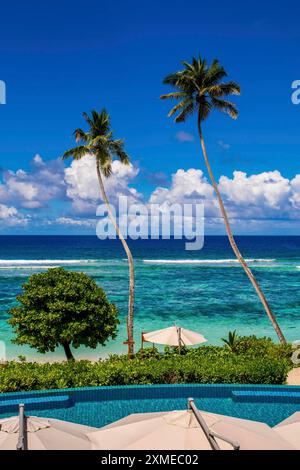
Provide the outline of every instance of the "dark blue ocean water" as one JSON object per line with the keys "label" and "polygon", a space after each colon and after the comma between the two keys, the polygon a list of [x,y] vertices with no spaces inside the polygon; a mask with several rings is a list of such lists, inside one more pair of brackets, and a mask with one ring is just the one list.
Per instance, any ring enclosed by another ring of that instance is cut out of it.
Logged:
{"label": "dark blue ocean water", "polygon": [[[241,334],[269,335],[275,338],[273,331],[253,289],[243,271],[236,262],[226,237],[210,237],[205,238],[204,248],[199,251],[185,251],[185,240],[144,240],[128,241],[135,259],[136,271],[136,295],[135,328],[136,340],[139,345],[141,332],[169,326],[175,323],[202,332],[210,343],[217,343],[230,330],[235,329]],[[113,351],[117,352],[126,351],[122,343],[125,338],[125,320],[127,311],[128,267],[120,242],[116,240],[100,240],[92,236],[0,236],[0,340],[5,342],[9,358],[24,353],[28,358],[39,356],[32,350],[11,344],[12,332],[7,323],[9,308],[15,304],[15,297],[30,274],[56,266],[63,266],[69,269],[85,272],[94,278],[106,291],[110,299],[115,302],[119,309],[121,322],[118,339],[95,351],[79,350],[77,356],[101,356]],[[243,254],[247,258],[269,301],[288,340],[300,339],[300,237],[244,237],[235,238]],[[62,353],[58,350],[55,354],[47,355],[45,359],[59,357]]]}

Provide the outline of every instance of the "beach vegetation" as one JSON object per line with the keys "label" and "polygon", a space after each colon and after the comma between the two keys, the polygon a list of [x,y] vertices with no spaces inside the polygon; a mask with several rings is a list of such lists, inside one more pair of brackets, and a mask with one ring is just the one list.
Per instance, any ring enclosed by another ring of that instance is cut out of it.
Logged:
{"label": "beach vegetation", "polygon": [[290,343],[283,344],[273,342],[271,338],[267,337],[257,337],[254,335],[249,336],[239,336],[238,339],[235,350],[235,354],[245,354],[249,357],[263,357],[274,358],[278,360],[284,359],[285,360],[290,360],[293,352],[293,345]]}
{"label": "beach vegetation", "polygon": [[293,366],[290,357],[291,347],[273,343],[269,338],[241,337],[238,350],[234,353],[224,346],[203,346],[189,349],[183,356],[176,351],[168,350],[168,354],[160,353],[157,349],[149,348],[139,352],[129,360],[127,355],[112,355],[108,358],[94,362],[85,360],[56,363],[46,363],[10,361],[0,367],[0,392],[5,392],[98,386],[154,384],[198,383],[203,384],[217,383],[230,384],[284,384],[289,371]]}
{"label": "beach vegetation", "polygon": [[229,331],[228,336],[228,338],[221,338],[221,339],[225,344],[225,348],[227,348],[232,352],[236,352],[238,347],[239,341],[239,337],[235,330],[233,331]]}
{"label": "beach vegetation", "polygon": [[68,360],[74,360],[71,348],[77,348],[82,345],[91,348],[95,348],[99,345],[104,345],[109,338],[115,338],[118,324],[118,312],[116,306],[109,302],[105,293],[90,277],[83,273],[73,272],[60,268],[52,268],[45,272],[32,275],[22,287],[22,293],[17,296],[18,305],[11,309],[9,322],[15,332],[16,336],[13,342],[20,345],[27,344],[41,353],[53,352],[58,346],[62,346]]}

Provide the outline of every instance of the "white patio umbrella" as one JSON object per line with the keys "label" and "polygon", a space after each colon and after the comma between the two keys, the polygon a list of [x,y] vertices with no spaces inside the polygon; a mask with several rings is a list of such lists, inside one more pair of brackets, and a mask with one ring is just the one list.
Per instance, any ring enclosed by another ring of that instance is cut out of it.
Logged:
{"label": "white patio umbrella", "polygon": [[206,338],[201,334],[175,325],[164,329],[153,331],[154,332],[143,333],[142,338],[143,341],[172,346],[190,346],[202,343],[207,342]]}
{"label": "white patio umbrella", "polygon": [[296,412],[288,418],[276,425],[273,429],[276,433],[287,441],[297,449],[300,450],[300,412]]}
{"label": "white patio umbrella", "polygon": [[190,402],[191,409],[184,411],[163,412],[159,413],[131,414],[127,417],[91,433],[87,434],[92,443],[93,449],[104,450],[207,450],[259,449],[274,450],[287,449],[291,450],[295,448],[279,436],[267,425],[263,423],[230,417],[197,410],[191,399]]}
{"label": "white patio umbrella", "polygon": [[24,409],[20,404],[20,415],[5,419],[0,419],[0,450],[77,450],[87,450],[91,449],[91,443],[86,435],[88,432],[95,431],[96,428],[81,425],[69,422],[53,419],[25,416]]}

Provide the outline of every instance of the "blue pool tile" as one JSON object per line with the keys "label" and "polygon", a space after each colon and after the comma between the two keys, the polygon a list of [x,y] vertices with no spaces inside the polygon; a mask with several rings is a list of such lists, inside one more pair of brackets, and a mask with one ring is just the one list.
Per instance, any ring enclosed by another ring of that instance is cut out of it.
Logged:
{"label": "blue pool tile", "polygon": [[22,396],[21,398],[8,399],[0,400],[0,413],[14,412],[18,412],[18,408],[20,403],[22,403],[26,406],[26,410],[36,410],[64,408],[72,405],[69,395],[61,395],[57,396],[55,395],[53,396],[41,396],[33,398],[34,397],[26,397]]}
{"label": "blue pool tile", "polygon": [[[98,387],[0,394],[0,417],[12,416],[17,410],[8,411],[5,407],[11,399],[16,404],[27,401],[31,415],[43,416],[66,420],[97,427],[103,426],[132,413],[163,411],[168,411],[176,409],[186,409],[188,397],[193,397],[199,409],[238,417],[266,422],[271,426],[286,418],[296,411],[300,411],[300,404],[297,400],[300,395],[300,387],[275,386],[267,385],[197,384],[181,384],[179,385],[154,385],[132,386]],[[243,397],[243,401],[236,399],[238,396]],[[258,401],[255,397],[260,397]]]}
{"label": "blue pool tile", "polygon": [[294,391],[286,391],[266,390],[260,391],[255,390],[251,391],[233,391],[232,394],[234,401],[251,402],[271,402],[275,400],[279,403],[300,403],[300,392]]}

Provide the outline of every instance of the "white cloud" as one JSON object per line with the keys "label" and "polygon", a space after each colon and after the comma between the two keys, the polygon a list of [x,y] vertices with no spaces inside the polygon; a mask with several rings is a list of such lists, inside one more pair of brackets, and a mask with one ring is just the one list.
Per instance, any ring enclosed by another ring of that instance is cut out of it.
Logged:
{"label": "white cloud", "polygon": [[296,175],[291,181],[290,183],[292,192],[292,194],[290,198],[291,203],[294,208],[299,210],[300,208],[300,175]]}
{"label": "white cloud", "polygon": [[183,142],[193,142],[194,140],[194,136],[190,133],[182,131],[178,131],[175,136],[178,141]]}
{"label": "white cloud", "polygon": [[44,163],[41,156],[38,154],[36,154],[33,159],[34,164],[39,165],[37,166],[42,165],[44,164]]}
{"label": "white cloud", "polygon": [[[289,220],[300,219],[299,211],[300,203],[300,175],[296,175],[292,180],[283,177],[278,170],[248,176],[245,172],[235,171],[232,176],[221,176],[218,183],[229,216],[234,226],[244,231],[267,228],[271,225],[285,227]],[[202,170],[192,168],[188,170],[179,169],[172,176],[171,185],[163,187],[156,187],[145,204],[160,204],[163,211],[171,204],[204,203],[205,211],[205,226],[210,230],[220,230],[223,224],[216,198],[211,184],[205,176]],[[74,161],[69,169],[64,170],[68,196],[71,200],[74,213],[83,217],[90,217],[95,215],[95,211],[100,199],[98,183],[95,173],[95,165],[93,159],[86,157],[80,161]],[[113,163],[113,176],[105,181],[108,195],[113,205],[118,206],[118,196],[123,195],[129,196],[129,203],[143,201],[142,196],[133,188],[128,187],[138,173],[138,169],[134,167],[125,167],[118,162]],[[75,219],[74,225],[80,223]]]}
{"label": "white cloud", "polygon": [[65,190],[64,187],[63,171],[64,167],[61,161],[55,160],[45,163],[39,155],[36,155],[31,162],[32,170],[28,172],[20,169],[15,172],[11,171],[5,171],[3,175],[3,180],[0,184],[0,203],[8,204],[12,204],[18,208],[33,209],[37,209],[47,207],[49,201],[55,199],[63,198]]}
{"label": "white cloud", "polygon": [[219,139],[218,144],[223,150],[228,150],[230,147],[230,145],[222,140],[220,140]]}
{"label": "white cloud", "polygon": [[290,198],[293,196],[293,190],[290,181],[282,176],[279,171],[272,171],[254,175],[247,176],[246,173],[235,171],[232,179],[224,176],[220,177],[219,186],[220,190],[224,196],[228,203],[232,216],[244,218],[266,218],[275,218],[290,217],[293,210]]}
{"label": "white cloud", "polygon": [[16,208],[12,207],[9,207],[2,204],[0,204],[0,217],[1,219],[5,219],[17,215],[17,211]]}
{"label": "white cloud", "polygon": [[77,219],[69,217],[60,217],[56,219],[55,218],[55,223],[59,224],[60,225],[72,226],[91,227],[96,227],[97,221],[96,219]]}
{"label": "white cloud", "polygon": [[[46,162],[38,155],[34,156],[29,170],[4,171],[0,183],[0,219],[2,227],[22,226],[31,223],[36,227],[43,224],[58,225],[69,227],[94,227],[100,219],[95,217],[97,207],[101,200],[94,159],[87,155],[78,161],[73,160],[67,169],[60,160]],[[261,230],[280,227],[285,231],[300,224],[300,173],[289,180],[277,170],[250,175],[240,171],[234,171],[232,176],[221,176],[218,183],[227,210],[235,230],[239,229],[246,233],[251,230]],[[172,176],[170,184],[166,177],[161,179],[161,185],[156,187],[147,199],[133,187],[140,170],[134,165],[126,166],[115,160],[112,165],[112,176],[103,180],[112,205],[118,208],[119,196],[127,196],[129,205],[136,202],[155,203],[165,207],[169,204],[180,203],[204,202],[205,210],[205,226],[212,231],[216,228],[223,227],[223,223],[211,183],[200,169],[177,170]],[[50,203],[59,201],[62,205],[53,205],[53,213],[47,211],[47,219],[39,209],[51,207]],[[159,184],[157,179],[154,184]]]}
{"label": "white cloud", "polygon": [[[100,193],[99,185],[96,172],[95,160],[88,155],[79,160],[74,160],[69,167],[65,169],[65,180],[67,187],[67,196],[71,199],[74,212],[78,214],[91,214],[95,215],[97,206],[102,200]],[[104,178],[104,182],[107,194],[110,200],[111,204],[117,206],[118,202],[119,196],[128,196],[128,203],[139,201],[142,197],[135,188],[128,186],[140,171],[132,165],[126,166],[115,160],[112,164],[112,175],[108,178]]]}
{"label": "white cloud", "polygon": [[0,203],[0,213],[1,229],[9,227],[22,226],[27,225],[29,218],[19,213],[16,208],[12,206],[10,207]]}
{"label": "white cloud", "polygon": [[[242,227],[246,230],[252,225],[257,225],[257,221],[269,227],[273,222],[277,228],[279,219],[282,226],[283,221],[300,220],[299,210],[300,206],[300,175],[296,175],[292,180],[283,177],[278,170],[248,176],[245,172],[235,171],[232,177],[224,176],[220,177],[218,185],[221,193],[229,216],[235,225]],[[222,222],[219,209],[212,186],[200,170],[190,169],[186,171],[181,169],[173,175],[170,188],[162,187],[156,188],[151,195],[149,202],[163,204],[198,202],[204,202],[205,212],[205,226],[210,227],[221,226]]]}
{"label": "white cloud", "polygon": [[222,193],[226,196],[228,200],[237,204],[246,205],[258,205],[262,208],[267,207],[271,209],[276,209],[283,208],[287,202],[291,192],[290,181],[282,176],[279,171],[265,172],[260,174],[247,176],[246,173],[239,171],[234,171],[232,179],[222,175],[219,182],[219,187]]}
{"label": "white cloud", "polygon": [[163,204],[166,203],[171,204],[178,203],[182,204],[186,203],[205,202],[205,210],[207,216],[214,216],[217,212],[216,202],[213,196],[213,189],[207,179],[204,175],[202,170],[190,169],[186,171],[180,168],[176,173],[172,175],[172,180],[170,188],[157,187],[150,196],[149,203]]}

